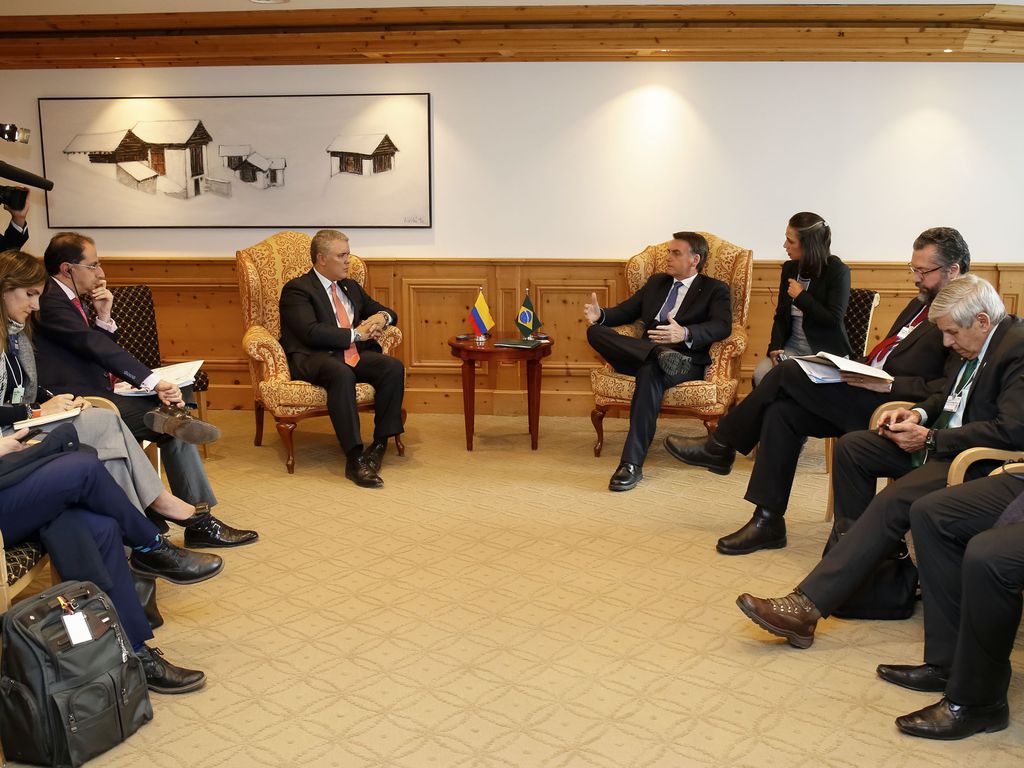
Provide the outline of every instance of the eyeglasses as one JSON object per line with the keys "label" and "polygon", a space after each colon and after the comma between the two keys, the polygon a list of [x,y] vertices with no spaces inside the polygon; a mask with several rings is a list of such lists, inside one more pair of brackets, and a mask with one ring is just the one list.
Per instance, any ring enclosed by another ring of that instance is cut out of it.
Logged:
{"label": "eyeglasses", "polygon": [[942,269],[944,267],[940,266],[925,270],[915,267],[912,264],[908,266],[910,273],[923,277],[935,271]]}
{"label": "eyeglasses", "polygon": [[69,264],[69,266],[74,267],[80,267],[89,269],[95,271],[101,269],[101,264],[98,262],[94,264],[89,264],[79,263]]}

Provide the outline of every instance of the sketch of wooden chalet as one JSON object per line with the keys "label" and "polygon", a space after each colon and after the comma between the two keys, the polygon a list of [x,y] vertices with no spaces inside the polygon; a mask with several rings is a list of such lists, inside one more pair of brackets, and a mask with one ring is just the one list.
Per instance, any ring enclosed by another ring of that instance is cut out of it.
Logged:
{"label": "sketch of wooden chalet", "polygon": [[138,167],[124,168],[125,163],[140,163],[150,168],[156,175],[155,185],[158,190],[175,197],[188,198],[199,195],[206,190],[207,148],[212,139],[200,120],[139,121],[131,129],[113,132],[77,135],[62,151],[70,160],[81,163],[100,165],[117,165],[116,179],[130,185],[141,179],[142,185],[149,185],[151,176]]}
{"label": "sketch of wooden chalet", "polygon": [[247,156],[252,153],[251,145],[219,145],[218,150],[218,154],[222,158],[223,166],[233,171],[237,170],[242,164]]}
{"label": "sketch of wooden chalet", "polygon": [[395,155],[399,151],[387,134],[339,135],[326,149],[330,159],[330,170],[331,176],[341,173],[349,173],[361,175],[365,173],[379,173],[392,170],[395,162]]}

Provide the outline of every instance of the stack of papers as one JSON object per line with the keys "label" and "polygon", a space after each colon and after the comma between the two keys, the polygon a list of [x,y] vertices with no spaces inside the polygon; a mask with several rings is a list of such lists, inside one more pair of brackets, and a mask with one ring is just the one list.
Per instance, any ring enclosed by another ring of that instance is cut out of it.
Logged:
{"label": "stack of papers", "polygon": [[893,377],[880,368],[876,368],[826,352],[820,352],[815,355],[793,357],[812,382],[820,384],[825,383],[837,383],[842,381],[842,372],[854,373],[878,379],[882,381],[892,381]]}
{"label": "stack of papers", "polygon": [[[153,373],[157,374],[159,378],[175,383],[179,388],[193,384],[195,380],[195,376],[203,364],[204,360],[191,361],[178,363],[153,369]],[[151,395],[151,392],[133,387],[127,382],[119,381],[114,385],[114,392],[119,395],[132,396],[144,396]]]}

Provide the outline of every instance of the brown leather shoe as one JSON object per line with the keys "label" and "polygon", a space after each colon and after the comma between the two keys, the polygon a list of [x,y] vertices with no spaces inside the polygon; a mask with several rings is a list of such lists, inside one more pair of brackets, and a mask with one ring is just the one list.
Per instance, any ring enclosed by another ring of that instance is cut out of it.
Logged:
{"label": "brown leather shoe", "polygon": [[805,649],[812,645],[817,622],[821,617],[821,613],[806,596],[798,592],[793,592],[784,597],[763,599],[744,593],[737,598],[737,606],[756,624],[774,635],[786,638],[793,647]]}
{"label": "brown leather shoe", "polygon": [[222,436],[218,427],[193,417],[187,408],[163,405],[144,414],[143,421],[146,427],[154,432],[169,435],[190,444],[200,445],[216,441]]}

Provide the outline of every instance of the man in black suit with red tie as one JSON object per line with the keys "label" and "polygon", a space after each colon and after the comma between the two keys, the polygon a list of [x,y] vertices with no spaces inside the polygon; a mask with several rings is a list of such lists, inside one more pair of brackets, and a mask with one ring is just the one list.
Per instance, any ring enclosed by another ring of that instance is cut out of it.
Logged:
{"label": "man in black suit with red tie", "polygon": [[904,308],[883,340],[862,361],[893,376],[892,382],[857,374],[843,374],[843,383],[814,384],[794,360],[786,361],[773,367],[758,386],[718,422],[717,431],[704,440],[669,435],[664,443],[668,452],[680,461],[724,475],[730,473],[737,451],[747,454],[760,445],[744,499],[756,505],[751,518],[742,528],[718,540],[716,551],[728,555],[744,555],[761,549],[786,547],[785,517],[799,456],[806,437],[836,437],[865,427],[874,409],[891,400],[921,401],[945,385],[945,364],[949,356],[938,328],[927,320],[929,306],[939,291],[949,282],[969,271],[970,255],[967,245],[955,228],[939,227],[926,230],[914,241],[910,269],[919,294]]}
{"label": "man in black suit with red tie", "polygon": [[[602,310],[594,293],[591,304],[584,304],[584,314],[589,323],[588,342],[617,372],[636,377],[636,384],[630,412],[630,425],[619,465],[609,482],[609,491],[628,491],[642,479],[642,466],[655,432],[657,419],[665,389],[684,382],[703,378],[705,368],[711,361],[709,350],[711,343],[729,337],[732,321],[729,287],[723,282],[701,274],[709,250],[704,236],[694,232],[676,232],[668,246],[666,272],[653,274],[640,290],[615,307]],[[613,327],[632,323],[641,320],[645,329],[643,337],[623,336]]]}
{"label": "man in black suit with red tie", "polygon": [[[329,414],[338,440],[346,457],[346,477],[361,487],[379,487],[383,485],[379,472],[389,437],[403,433],[401,413],[404,390],[404,367],[399,360],[383,353],[378,340],[385,328],[396,323],[397,314],[371,298],[356,281],[348,278],[350,248],[347,236],[335,230],[321,230],[311,240],[312,270],[284,285],[280,299],[281,343],[287,356],[293,377],[324,387],[327,391]],[[356,402],[355,385],[360,382],[370,383],[375,389],[375,425],[373,442],[364,451]]]}

